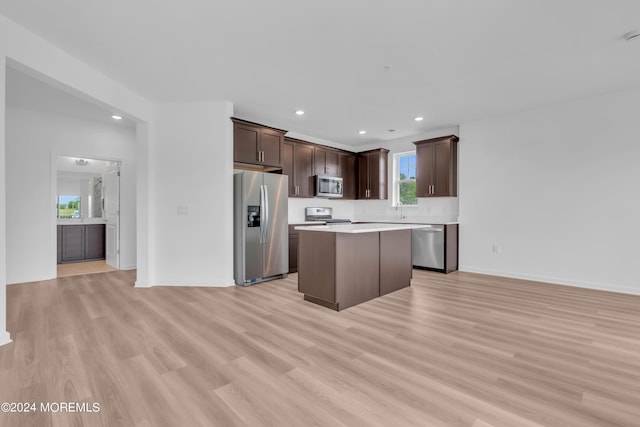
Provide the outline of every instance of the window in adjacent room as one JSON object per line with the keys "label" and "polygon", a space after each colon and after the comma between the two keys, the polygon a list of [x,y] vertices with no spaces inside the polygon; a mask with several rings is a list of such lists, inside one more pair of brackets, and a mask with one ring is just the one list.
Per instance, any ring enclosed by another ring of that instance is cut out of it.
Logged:
{"label": "window in adjacent room", "polygon": [[57,195],[56,205],[57,217],[60,218],[80,218],[80,196],[76,195]]}
{"label": "window in adjacent room", "polygon": [[416,190],[416,154],[414,150],[413,152],[398,153],[394,155],[394,205],[397,205],[399,201],[403,206],[417,205]]}

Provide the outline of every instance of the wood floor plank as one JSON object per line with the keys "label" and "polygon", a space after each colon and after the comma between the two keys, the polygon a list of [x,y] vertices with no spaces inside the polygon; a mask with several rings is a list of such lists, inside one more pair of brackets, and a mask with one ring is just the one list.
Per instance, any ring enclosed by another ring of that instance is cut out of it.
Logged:
{"label": "wood floor plank", "polygon": [[135,271],[125,271],[80,275],[7,287],[7,323],[14,342],[0,348],[0,402],[100,402],[99,413],[0,413],[0,426],[278,426],[301,425],[332,426],[458,426],[473,427],[612,426],[637,427],[640,416],[640,297],[635,296],[460,272],[442,274],[415,269],[412,286],[339,312],[304,301],[297,291],[297,275],[244,288],[164,287],[134,289]]}

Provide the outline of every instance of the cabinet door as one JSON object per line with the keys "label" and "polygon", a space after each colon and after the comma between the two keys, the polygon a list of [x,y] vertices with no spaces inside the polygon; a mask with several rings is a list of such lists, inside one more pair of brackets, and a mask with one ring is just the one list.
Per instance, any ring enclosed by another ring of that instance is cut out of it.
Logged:
{"label": "cabinet door", "polygon": [[61,264],[62,262],[62,227],[61,225],[57,225],[57,264]]}
{"label": "cabinet door", "polygon": [[105,225],[100,224],[85,225],[85,244],[84,259],[105,259]]}
{"label": "cabinet door", "polygon": [[318,147],[314,147],[314,175],[327,175],[326,168],[326,150],[322,148]]}
{"label": "cabinet door", "polygon": [[434,156],[435,150],[434,144],[429,143],[417,145],[416,150],[416,197],[430,197],[431,193],[431,185],[433,184],[434,164]]}
{"label": "cabinet door", "polygon": [[297,197],[314,197],[314,176],[313,172],[314,154],[314,150],[313,146],[305,144],[296,144],[294,158],[294,172],[296,184],[298,187]]}
{"label": "cabinet door", "polygon": [[348,153],[341,153],[339,161],[340,176],[343,178],[343,199],[355,199],[357,196],[357,179],[356,160],[356,156]]}
{"label": "cabinet door", "polygon": [[358,194],[357,199],[367,199],[369,194],[368,192],[369,188],[369,156],[363,155],[358,157]]}
{"label": "cabinet door", "polygon": [[263,158],[261,164],[267,165],[281,167],[283,162],[282,156],[284,137],[282,133],[268,129],[262,129],[260,135],[260,144],[259,148],[263,153]]}
{"label": "cabinet door", "polygon": [[62,262],[77,261],[84,259],[84,245],[85,241],[84,237],[85,227],[80,225],[70,225],[66,226],[62,226]]}
{"label": "cabinet door", "polygon": [[339,163],[339,152],[332,150],[326,150],[325,154],[325,158],[326,174],[330,176],[336,176],[336,177],[340,176]]}
{"label": "cabinet door", "polygon": [[380,153],[374,152],[369,154],[369,186],[370,190],[369,194],[369,198],[373,199],[377,199],[384,198],[380,188],[386,183],[386,177],[382,177],[380,163],[381,159],[380,157]]}
{"label": "cabinet door", "polygon": [[260,141],[260,134],[261,128],[238,123],[234,123],[234,162],[254,164],[260,163],[259,153]]}
{"label": "cabinet door", "polygon": [[457,196],[457,143],[450,140],[432,143],[434,149],[433,174],[433,179],[432,196],[436,197]]}
{"label": "cabinet door", "polygon": [[285,140],[283,146],[283,163],[282,174],[288,176],[288,195],[291,197],[296,195],[296,181],[294,173],[294,155],[296,143],[294,142]]}

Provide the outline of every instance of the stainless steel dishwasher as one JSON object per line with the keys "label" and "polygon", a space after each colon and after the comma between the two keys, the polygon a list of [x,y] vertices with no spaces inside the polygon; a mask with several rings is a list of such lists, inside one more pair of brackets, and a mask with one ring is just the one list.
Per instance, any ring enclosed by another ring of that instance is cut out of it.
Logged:
{"label": "stainless steel dishwasher", "polygon": [[425,228],[414,229],[412,232],[412,264],[416,267],[429,268],[441,270],[445,269],[444,225],[425,225]]}

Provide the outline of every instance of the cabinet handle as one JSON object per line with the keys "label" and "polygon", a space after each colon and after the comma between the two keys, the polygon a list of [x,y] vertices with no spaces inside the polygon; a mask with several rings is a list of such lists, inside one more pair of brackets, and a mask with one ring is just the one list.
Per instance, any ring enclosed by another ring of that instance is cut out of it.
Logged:
{"label": "cabinet handle", "polygon": [[264,162],[264,151],[261,151],[261,162]]}

